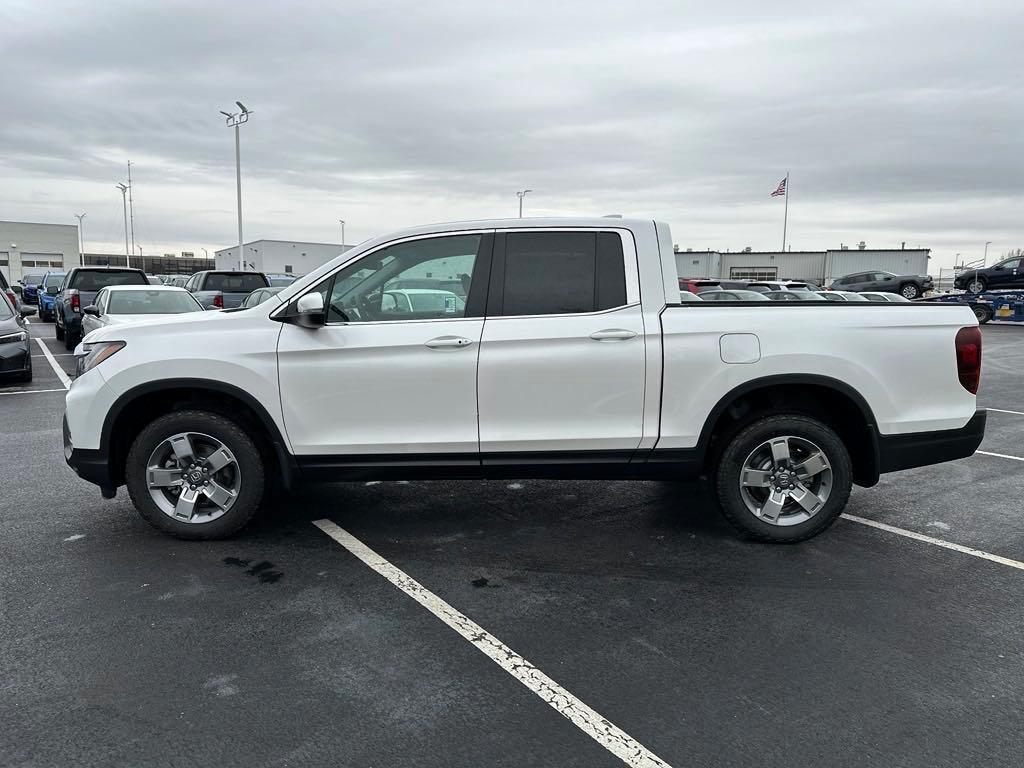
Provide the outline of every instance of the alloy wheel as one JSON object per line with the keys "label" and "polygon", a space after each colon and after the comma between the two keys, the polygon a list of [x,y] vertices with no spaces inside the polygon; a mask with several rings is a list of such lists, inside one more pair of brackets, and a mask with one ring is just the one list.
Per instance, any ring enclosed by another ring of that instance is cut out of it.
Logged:
{"label": "alloy wheel", "polygon": [[163,513],[180,522],[196,524],[207,523],[217,519],[226,513],[236,501],[241,487],[241,474],[237,459],[227,446],[212,436],[194,432],[184,432],[167,437],[152,452],[147,463],[147,487],[152,499]]}
{"label": "alloy wheel", "polygon": [[746,507],[754,516],[766,523],[777,526],[797,525],[811,519],[824,507],[832,491],[833,475],[830,462],[819,446],[805,438],[793,436],[779,436],[762,442],[747,457],[742,466],[739,481],[741,496]]}

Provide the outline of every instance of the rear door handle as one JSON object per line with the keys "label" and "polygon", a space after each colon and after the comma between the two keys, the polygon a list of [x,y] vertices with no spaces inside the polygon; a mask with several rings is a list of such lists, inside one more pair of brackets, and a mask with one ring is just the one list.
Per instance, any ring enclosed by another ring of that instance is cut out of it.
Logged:
{"label": "rear door handle", "polygon": [[432,349],[455,349],[467,347],[472,345],[473,341],[469,338],[453,336],[441,336],[425,342],[425,346]]}
{"label": "rear door handle", "polygon": [[638,335],[636,332],[624,329],[604,329],[590,334],[590,338],[597,341],[608,341],[625,340],[633,338]]}

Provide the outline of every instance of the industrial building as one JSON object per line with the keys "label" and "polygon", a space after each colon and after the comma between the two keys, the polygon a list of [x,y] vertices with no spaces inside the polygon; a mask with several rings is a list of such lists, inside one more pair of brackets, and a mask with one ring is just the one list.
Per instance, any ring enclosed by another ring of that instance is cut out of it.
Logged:
{"label": "industrial building", "polygon": [[165,254],[161,256],[133,256],[130,261],[130,266],[126,254],[90,253],[86,252],[83,261],[86,266],[103,266],[122,267],[129,266],[142,269],[148,274],[190,275],[197,271],[214,269],[214,260],[209,258],[195,257],[185,252],[180,256],[173,254]]}
{"label": "industrial building", "polygon": [[[306,274],[352,247],[344,244],[316,243],[262,239],[243,244],[245,256],[245,270],[274,274]],[[239,270],[238,245],[215,251],[216,270]]]}
{"label": "industrial building", "polygon": [[677,273],[682,277],[704,277],[728,280],[791,280],[808,281],[821,285],[827,285],[836,278],[858,272],[875,270],[901,274],[928,274],[930,249],[868,249],[862,244],[855,249],[844,247],[822,251],[754,251],[749,249],[738,252],[675,250]]}
{"label": "industrial building", "polygon": [[26,272],[54,269],[66,269],[79,263],[79,242],[77,225],[0,221],[0,268],[9,282],[18,282]]}

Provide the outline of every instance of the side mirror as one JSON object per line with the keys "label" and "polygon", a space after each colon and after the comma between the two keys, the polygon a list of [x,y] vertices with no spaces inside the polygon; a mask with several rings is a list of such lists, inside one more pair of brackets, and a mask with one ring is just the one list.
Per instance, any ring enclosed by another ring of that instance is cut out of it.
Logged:
{"label": "side mirror", "polygon": [[33,316],[37,314],[37,310],[35,307],[24,305],[23,304],[19,311],[22,318],[26,317]]}
{"label": "side mirror", "polygon": [[1002,270],[1005,268],[1001,265],[994,265],[993,268],[995,270]]}
{"label": "side mirror", "polygon": [[326,321],[324,306],[324,297],[318,292],[310,292],[300,297],[297,302],[293,320],[297,325],[308,328],[315,328],[323,326]]}
{"label": "side mirror", "polygon": [[88,305],[83,309],[83,313],[89,315],[96,317],[100,316],[99,308],[95,305]]}
{"label": "side mirror", "polygon": [[19,296],[23,296],[23,287],[20,283],[16,283],[10,287],[10,290]]}

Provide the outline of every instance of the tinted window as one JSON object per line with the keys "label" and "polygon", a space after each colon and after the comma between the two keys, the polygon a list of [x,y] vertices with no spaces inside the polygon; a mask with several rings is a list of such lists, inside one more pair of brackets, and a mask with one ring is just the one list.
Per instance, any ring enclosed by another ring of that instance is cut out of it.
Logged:
{"label": "tinted window", "polygon": [[44,280],[44,287],[48,288],[58,286],[61,284],[65,276],[65,273],[49,273]]}
{"label": "tinted window", "polygon": [[207,276],[202,291],[218,291],[228,293],[248,293],[266,286],[267,282],[263,275],[252,273],[212,273]]}
{"label": "tinted window", "polygon": [[189,294],[184,292],[152,290],[154,291],[117,291],[111,292],[108,298],[108,306],[107,311],[112,314],[173,314],[198,311],[203,311],[202,306]]}
{"label": "tinted window", "polygon": [[1007,261],[1003,262],[999,265],[1005,269],[1011,270],[1014,269],[1019,268],[1021,261],[1020,259],[1012,259]]}
{"label": "tinted window", "polygon": [[626,303],[626,283],[621,238],[615,233],[579,233],[573,232],[537,233],[509,233],[506,237],[506,248],[504,265],[502,314],[507,316],[581,313],[621,306]]}
{"label": "tinted window", "polygon": [[22,283],[26,285],[38,285],[42,280],[44,275],[41,273],[29,273],[23,275]]}
{"label": "tinted window", "polygon": [[144,285],[148,284],[146,277],[140,272],[98,271],[80,270],[74,274],[70,288],[88,292],[97,291],[104,287],[114,285]]}
{"label": "tinted window", "polygon": [[0,292],[0,320],[6,320],[11,319],[14,315],[10,301],[5,292]]}

